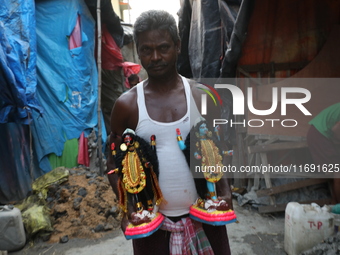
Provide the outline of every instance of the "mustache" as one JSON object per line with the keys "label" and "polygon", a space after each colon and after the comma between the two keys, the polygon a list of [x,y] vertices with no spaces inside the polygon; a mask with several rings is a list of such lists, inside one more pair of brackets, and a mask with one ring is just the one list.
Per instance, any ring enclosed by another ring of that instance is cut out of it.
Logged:
{"label": "mustache", "polygon": [[166,66],[169,64],[165,62],[161,62],[156,64],[154,63],[149,63],[151,64],[147,65],[147,68],[152,68],[157,67]]}

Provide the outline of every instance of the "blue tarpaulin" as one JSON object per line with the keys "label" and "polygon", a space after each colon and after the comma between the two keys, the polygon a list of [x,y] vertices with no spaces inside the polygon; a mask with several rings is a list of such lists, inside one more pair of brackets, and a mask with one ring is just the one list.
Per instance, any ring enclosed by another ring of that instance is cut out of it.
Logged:
{"label": "blue tarpaulin", "polygon": [[35,96],[37,82],[35,64],[36,66],[36,42],[34,1],[14,0],[9,1],[3,1],[0,5],[0,87],[1,91],[0,96],[0,123],[15,122],[28,123],[29,112],[33,109],[41,110]]}
{"label": "blue tarpaulin", "polygon": [[[35,164],[31,169],[29,125],[31,121],[31,112],[43,113],[42,108],[40,107],[36,97],[37,80],[36,75],[36,44],[35,21],[35,9],[34,0],[13,0],[11,1],[2,1],[0,7],[0,119],[0,203],[7,203],[16,201],[25,197],[31,188],[31,177],[36,178],[42,175],[42,171]],[[48,164],[48,160],[43,160],[41,164]]]}
{"label": "blue tarpaulin", "polygon": [[37,62],[38,87],[37,92],[38,98],[44,110],[44,114],[33,113],[33,133],[35,146],[39,162],[51,153],[61,156],[66,140],[78,138],[83,130],[87,135],[98,123],[97,110],[98,95],[97,93],[98,77],[96,64],[94,56],[95,40],[95,22],[83,0],[45,0],[36,2]]}
{"label": "blue tarpaulin", "polygon": [[[95,22],[83,0],[9,0],[1,2],[0,9],[0,128],[1,133],[0,140],[0,204],[16,201],[25,197],[27,193],[31,188],[31,174],[34,179],[51,170],[51,166],[48,160],[48,155],[54,153],[58,156],[62,155],[66,139],[78,139],[81,133],[89,134],[93,128],[97,129],[98,118],[97,111],[98,94],[97,90],[98,82],[97,68],[94,55],[95,33]],[[34,139],[30,140],[30,130]],[[33,164],[32,174],[29,166]],[[30,146],[31,140],[35,146]],[[107,137],[103,137],[104,144]]]}

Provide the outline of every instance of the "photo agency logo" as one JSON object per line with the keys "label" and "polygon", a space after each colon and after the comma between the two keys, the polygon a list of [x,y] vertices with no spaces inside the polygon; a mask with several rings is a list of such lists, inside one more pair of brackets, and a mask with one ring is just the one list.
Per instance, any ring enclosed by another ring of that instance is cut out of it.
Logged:
{"label": "photo agency logo", "polygon": [[[207,96],[208,94],[213,101],[216,107],[217,105],[217,100],[219,103],[221,107],[223,104],[221,97],[217,91],[211,86],[206,84],[201,84],[203,85],[210,89],[210,91],[207,89],[199,87],[198,88],[204,91],[207,94],[202,94],[201,97],[201,103],[202,101],[201,108],[201,115],[206,115],[207,113]],[[213,92],[210,92],[211,91]]]}
{"label": "photo agency logo", "polygon": [[[311,94],[308,89],[299,87],[273,87],[271,93],[272,97],[270,109],[256,109],[253,100],[253,87],[247,87],[247,100],[245,104],[244,92],[238,87],[231,84],[215,84],[213,87],[205,84],[204,85],[211,90],[199,88],[207,93],[201,95],[201,116],[207,115],[207,95],[209,95],[217,106],[216,97],[222,107],[222,102],[220,94],[215,89],[223,90],[227,90],[232,94],[233,116],[246,115],[245,106],[247,106],[250,113],[257,116],[268,116],[274,113],[277,109],[280,103],[280,116],[283,118],[265,118],[236,120],[230,119],[213,119],[213,127],[220,125],[229,125],[230,127],[238,125],[253,127],[260,127],[264,126],[266,122],[270,124],[270,126],[274,128],[278,124],[284,127],[296,127],[298,123],[297,119],[285,118],[287,114],[287,105],[294,105],[297,110],[301,111],[303,115],[308,116],[312,115],[304,105],[311,100]],[[295,95],[294,99],[288,95],[293,93]],[[279,98],[279,91],[280,93],[280,101]]]}

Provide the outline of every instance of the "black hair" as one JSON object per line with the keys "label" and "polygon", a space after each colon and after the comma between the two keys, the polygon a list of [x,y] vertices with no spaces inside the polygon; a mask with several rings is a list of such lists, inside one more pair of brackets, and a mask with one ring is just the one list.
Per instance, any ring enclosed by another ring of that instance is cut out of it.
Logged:
{"label": "black hair", "polygon": [[150,11],[143,12],[137,19],[134,24],[134,39],[137,46],[138,48],[138,35],[143,32],[147,31],[156,30],[163,30],[168,31],[171,37],[175,44],[180,40],[180,39],[176,22],[173,16],[169,13],[165,11],[161,10],[148,10]]}
{"label": "black hair", "polygon": [[[153,170],[156,174],[158,178],[159,171],[158,168],[158,160],[156,152],[152,149],[149,143],[142,138],[138,136],[131,133],[127,133],[122,135],[122,141],[124,144],[124,139],[126,135],[130,135],[134,141],[139,143],[139,147],[135,149],[137,153],[142,162],[143,163],[150,162],[153,168]],[[116,165],[117,165],[119,169],[119,173],[121,176],[121,171],[123,167],[122,162],[128,150],[124,151],[123,151],[119,148],[118,147],[117,154],[117,155],[115,159]]]}
{"label": "black hair", "polygon": [[139,76],[136,74],[131,74],[128,78],[129,83],[131,83],[131,82],[136,80],[139,81]]}

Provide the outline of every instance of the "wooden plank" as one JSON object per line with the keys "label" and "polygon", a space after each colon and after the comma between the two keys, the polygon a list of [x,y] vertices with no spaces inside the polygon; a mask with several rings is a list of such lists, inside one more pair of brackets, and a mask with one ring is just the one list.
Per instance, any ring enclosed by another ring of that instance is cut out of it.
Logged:
{"label": "wooden plank", "polygon": [[297,136],[278,135],[272,135],[260,134],[256,134],[254,135],[256,140],[269,140],[273,138],[274,137],[278,138],[281,141],[289,141],[293,142],[298,141],[305,141],[306,139],[305,137]]}
{"label": "wooden plank", "polygon": [[303,180],[290,183],[265,189],[261,190],[258,190],[256,193],[258,197],[268,196],[297,189],[308,186],[319,184],[323,183],[328,182],[328,179],[305,179],[307,180]]}
{"label": "wooden plank", "polygon": [[[272,188],[272,184],[270,178],[270,174],[267,172],[265,172],[264,175],[265,183],[267,188]],[[265,166],[269,165],[268,164],[267,155],[264,153],[260,153],[261,164]],[[275,197],[273,196],[269,196],[270,203],[273,205],[276,204]]]}
{"label": "wooden plank", "polygon": [[[260,175],[259,173],[255,173],[254,182],[254,188],[255,190],[259,190],[260,182]],[[260,165],[260,156],[257,152],[257,154],[255,154],[255,165],[258,166]]]}
{"label": "wooden plank", "polygon": [[244,137],[244,142],[248,144],[249,145],[254,145],[258,142],[253,135],[246,135],[245,139]]}
{"label": "wooden plank", "polygon": [[266,141],[261,144],[257,145],[259,146],[267,144],[272,144],[278,141],[279,139],[276,137],[274,137]]}
{"label": "wooden plank", "polygon": [[[245,147],[243,141],[243,137],[242,133],[238,133],[237,135],[238,143],[239,147],[238,145],[239,161],[238,165],[241,166],[239,167],[246,165],[246,161],[247,161],[245,157]],[[246,186],[246,179],[245,181],[246,174],[244,173],[240,173],[240,178],[239,183],[240,181],[240,187],[242,187]]]}
{"label": "wooden plank", "polygon": [[291,155],[292,151],[293,150],[290,150],[288,151],[281,157],[276,161],[275,161],[273,165],[278,165]]}
{"label": "wooden plank", "polygon": [[306,141],[303,141],[299,142],[284,142],[272,144],[266,144],[250,146],[248,148],[248,153],[259,153],[278,150],[293,149],[307,148],[307,143]]}
{"label": "wooden plank", "polygon": [[[285,209],[288,203],[283,203],[285,204],[278,204],[274,205],[262,206],[258,208],[260,214],[261,213],[269,213],[280,212],[285,211]],[[326,198],[328,199],[313,200],[303,201],[301,202],[297,201],[298,203],[303,204],[308,204],[315,203],[319,205],[320,206],[326,205],[331,203],[331,198]]]}
{"label": "wooden plank", "polygon": [[[238,148],[239,146],[237,142],[233,147],[234,155],[233,153],[232,161],[232,165],[236,167],[236,169],[240,170],[239,159],[239,150]],[[241,174],[240,176],[240,171],[235,171],[237,172],[233,173],[234,182],[234,186],[237,187],[241,187],[240,184]]]}

